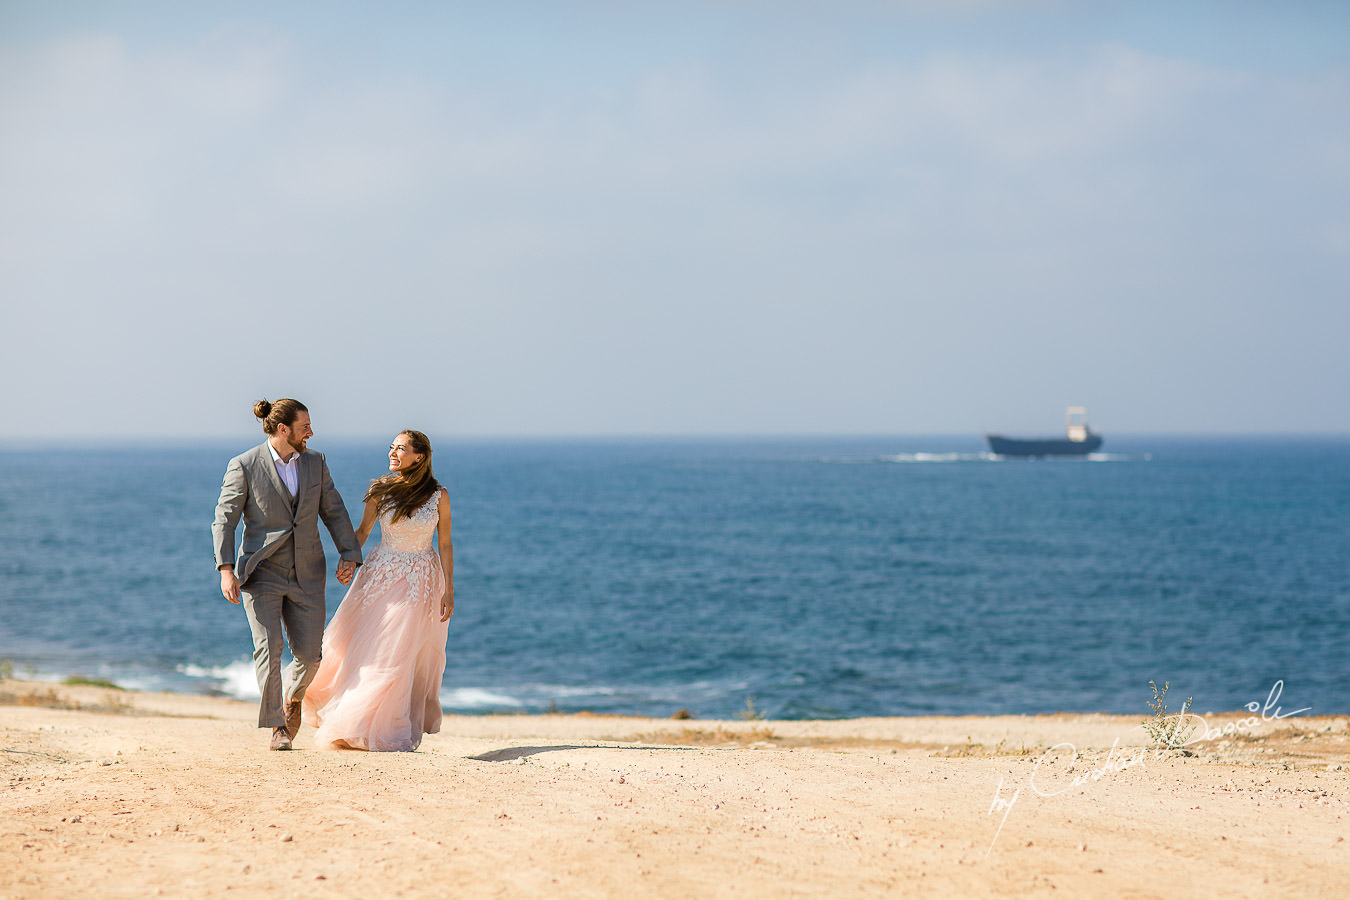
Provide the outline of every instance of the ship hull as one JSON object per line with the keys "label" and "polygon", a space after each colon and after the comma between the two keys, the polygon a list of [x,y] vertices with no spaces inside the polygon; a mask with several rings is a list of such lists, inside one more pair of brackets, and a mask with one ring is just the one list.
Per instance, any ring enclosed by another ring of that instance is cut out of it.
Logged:
{"label": "ship hull", "polygon": [[1089,434],[1085,440],[1078,441],[1061,438],[1033,439],[1017,439],[994,435],[986,435],[992,453],[1002,456],[1021,456],[1025,457],[1048,456],[1082,456],[1096,451],[1103,444],[1103,438],[1096,434]]}

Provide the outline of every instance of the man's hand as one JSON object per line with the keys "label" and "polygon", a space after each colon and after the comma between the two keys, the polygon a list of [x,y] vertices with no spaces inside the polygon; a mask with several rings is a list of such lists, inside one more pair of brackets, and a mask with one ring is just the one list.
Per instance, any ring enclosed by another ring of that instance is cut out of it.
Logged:
{"label": "man's hand", "polygon": [[337,580],[343,585],[349,585],[357,567],[355,563],[347,560],[341,560],[337,566],[336,575]]}
{"label": "man's hand", "polygon": [[240,604],[240,586],[232,566],[226,566],[220,567],[220,588],[223,595],[229,602],[236,605]]}

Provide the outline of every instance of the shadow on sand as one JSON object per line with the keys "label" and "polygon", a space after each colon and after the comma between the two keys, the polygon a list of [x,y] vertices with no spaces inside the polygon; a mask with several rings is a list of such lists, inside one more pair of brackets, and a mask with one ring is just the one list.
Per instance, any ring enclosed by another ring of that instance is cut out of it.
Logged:
{"label": "shadow on sand", "polygon": [[650,751],[690,749],[676,746],[643,746],[600,744],[590,745],[561,745],[510,747],[492,751],[468,757],[468,759],[490,762],[503,762],[512,761],[546,752],[585,749],[628,750]]}

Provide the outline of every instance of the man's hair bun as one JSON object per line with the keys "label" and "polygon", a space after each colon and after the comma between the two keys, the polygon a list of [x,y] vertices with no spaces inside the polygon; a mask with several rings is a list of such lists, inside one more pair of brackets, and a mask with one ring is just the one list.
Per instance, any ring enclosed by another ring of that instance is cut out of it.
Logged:
{"label": "man's hair bun", "polygon": [[253,410],[255,417],[262,420],[264,432],[269,435],[276,434],[279,425],[292,426],[300,412],[307,412],[307,407],[299,401],[291,398],[283,398],[271,403],[265,399],[259,401],[254,405]]}

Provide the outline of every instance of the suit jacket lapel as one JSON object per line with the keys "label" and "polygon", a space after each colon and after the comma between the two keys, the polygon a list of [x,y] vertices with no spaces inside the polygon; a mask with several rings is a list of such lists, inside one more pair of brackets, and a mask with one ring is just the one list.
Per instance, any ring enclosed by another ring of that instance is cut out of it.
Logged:
{"label": "suit jacket lapel", "polygon": [[307,452],[301,453],[297,468],[297,491],[295,499],[295,508],[297,515],[302,500],[304,496],[306,485],[309,479],[311,461]]}
{"label": "suit jacket lapel", "polygon": [[289,509],[293,503],[290,494],[277,471],[275,463],[271,455],[271,451],[266,442],[259,448],[258,465],[265,470],[267,480],[272,486],[284,508]]}

